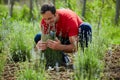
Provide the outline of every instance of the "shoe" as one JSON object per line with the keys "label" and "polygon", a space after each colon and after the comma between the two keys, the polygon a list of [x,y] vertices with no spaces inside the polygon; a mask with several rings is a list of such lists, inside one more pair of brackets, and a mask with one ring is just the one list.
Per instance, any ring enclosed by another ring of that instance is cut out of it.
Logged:
{"label": "shoe", "polygon": [[62,54],[63,62],[67,65],[69,65],[70,61],[70,59],[67,54],[66,55],[63,51]]}

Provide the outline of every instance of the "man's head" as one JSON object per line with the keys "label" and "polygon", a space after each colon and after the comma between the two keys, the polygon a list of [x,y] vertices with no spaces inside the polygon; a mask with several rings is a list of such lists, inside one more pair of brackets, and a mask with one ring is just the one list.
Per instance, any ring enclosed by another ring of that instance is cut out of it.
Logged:
{"label": "man's head", "polygon": [[50,4],[46,3],[42,5],[41,9],[41,13],[43,18],[47,24],[51,25],[55,23],[56,21],[56,9],[54,5],[52,4]]}

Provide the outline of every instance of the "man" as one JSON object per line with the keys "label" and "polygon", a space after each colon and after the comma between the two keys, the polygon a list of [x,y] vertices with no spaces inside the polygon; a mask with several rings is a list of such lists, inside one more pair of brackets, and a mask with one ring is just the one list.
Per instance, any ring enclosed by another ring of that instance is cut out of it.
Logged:
{"label": "man", "polygon": [[[84,24],[82,20],[74,13],[76,12],[74,12],[69,9],[61,9],[55,10],[57,9],[53,6],[55,5],[49,4],[44,4],[41,8],[41,16],[42,14],[41,26],[42,34],[49,34],[51,30],[52,31],[55,32],[57,37],[56,40],[47,40],[47,42],[42,42],[41,38],[41,34],[38,34],[36,35],[34,41],[35,39],[37,49],[39,49],[43,50],[43,51],[47,49],[47,47],[53,49],[53,50],[57,50],[62,51],[63,56],[65,60],[64,61],[65,63],[70,61],[69,60],[69,59],[66,54],[63,53],[71,53],[77,51],[77,46],[76,48],[78,41],[78,35],[79,33],[83,33],[84,34],[81,34],[85,36],[81,36],[81,38],[85,38],[86,40],[87,36],[88,32],[91,32],[91,28],[90,25],[86,24]],[[83,42],[82,41],[83,39],[79,41]],[[78,30],[81,29],[80,31]],[[85,33],[86,35],[84,35]],[[88,40],[87,41],[88,43]]]}

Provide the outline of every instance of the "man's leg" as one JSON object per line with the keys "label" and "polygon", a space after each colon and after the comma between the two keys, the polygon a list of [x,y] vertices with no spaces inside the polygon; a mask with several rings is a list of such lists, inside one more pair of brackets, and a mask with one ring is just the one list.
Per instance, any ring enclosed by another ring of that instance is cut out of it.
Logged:
{"label": "man's leg", "polygon": [[92,41],[92,28],[90,24],[86,23],[82,23],[79,27],[79,38],[80,44],[84,51],[84,47],[88,47],[88,43]]}
{"label": "man's leg", "polygon": [[[62,53],[63,62],[64,62],[66,66],[69,65],[70,61],[70,59],[66,53],[62,51],[61,53]],[[62,44],[69,45],[70,43],[69,38],[64,38],[58,37]]]}
{"label": "man's leg", "polygon": [[36,34],[34,38],[34,42],[37,44],[40,39],[41,41],[41,33],[37,33],[39,34]]}

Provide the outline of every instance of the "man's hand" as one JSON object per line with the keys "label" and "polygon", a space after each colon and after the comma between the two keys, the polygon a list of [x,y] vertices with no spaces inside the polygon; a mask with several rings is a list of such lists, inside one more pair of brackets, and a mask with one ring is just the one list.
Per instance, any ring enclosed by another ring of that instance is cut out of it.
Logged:
{"label": "man's hand", "polygon": [[48,40],[47,43],[47,47],[48,47],[54,50],[60,50],[60,46],[61,44],[60,39],[59,41],[56,37],[56,40]]}
{"label": "man's hand", "polygon": [[39,41],[38,42],[36,46],[36,48],[42,50],[46,50],[47,46],[47,43],[46,42],[42,42],[41,40]]}

